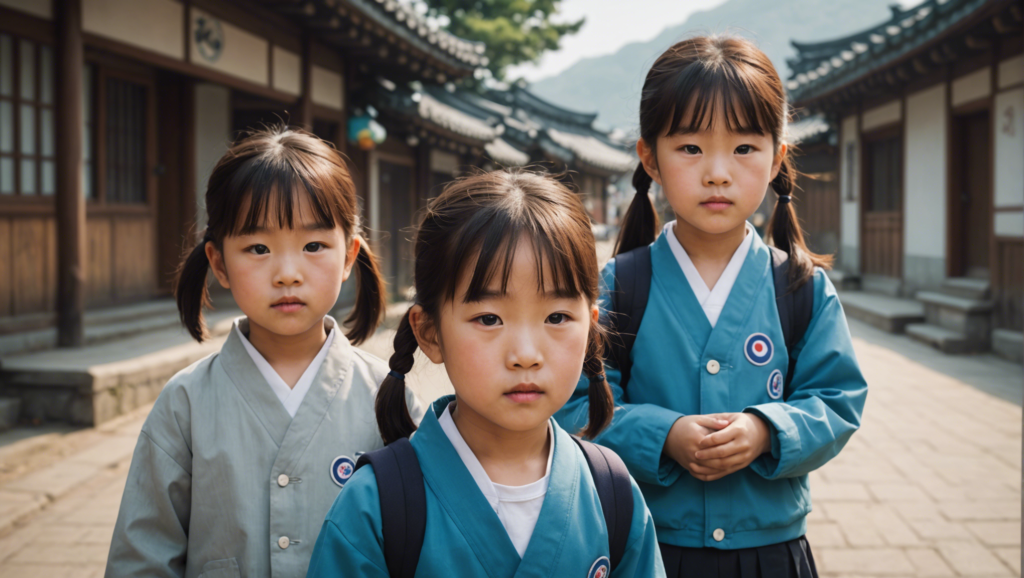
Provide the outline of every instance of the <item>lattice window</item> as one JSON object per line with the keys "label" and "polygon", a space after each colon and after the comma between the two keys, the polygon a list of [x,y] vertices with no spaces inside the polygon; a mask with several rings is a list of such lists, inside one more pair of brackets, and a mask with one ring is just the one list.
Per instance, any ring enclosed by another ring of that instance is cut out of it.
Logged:
{"label": "lattice window", "polygon": [[0,34],[0,197],[53,195],[56,189],[54,85],[54,57],[52,47],[6,34]]}
{"label": "lattice window", "polygon": [[146,176],[146,86],[117,78],[107,78],[105,89],[105,109],[106,113],[105,132],[106,173],[105,202],[110,203],[141,204],[147,202]]}

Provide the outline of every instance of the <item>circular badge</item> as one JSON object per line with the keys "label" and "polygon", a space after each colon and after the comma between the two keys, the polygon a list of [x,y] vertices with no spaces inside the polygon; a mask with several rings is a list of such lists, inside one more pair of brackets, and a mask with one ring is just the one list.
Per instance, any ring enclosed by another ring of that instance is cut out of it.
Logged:
{"label": "circular badge", "polygon": [[610,571],[610,560],[606,557],[602,556],[595,560],[588,573],[588,578],[608,578]]}
{"label": "circular badge", "polygon": [[756,333],[749,336],[746,341],[744,347],[744,352],[747,359],[753,364],[757,366],[761,366],[765,365],[771,361],[773,354],[773,345],[768,336],[762,333]]}
{"label": "circular badge", "polygon": [[351,478],[355,470],[355,462],[350,458],[346,456],[338,456],[333,461],[331,465],[331,476],[333,480],[339,487],[343,487],[346,482]]}
{"label": "circular badge", "polygon": [[784,380],[782,372],[778,369],[772,371],[767,382],[767,391],[770,398],[776,400],[781,399],[783,392]]}

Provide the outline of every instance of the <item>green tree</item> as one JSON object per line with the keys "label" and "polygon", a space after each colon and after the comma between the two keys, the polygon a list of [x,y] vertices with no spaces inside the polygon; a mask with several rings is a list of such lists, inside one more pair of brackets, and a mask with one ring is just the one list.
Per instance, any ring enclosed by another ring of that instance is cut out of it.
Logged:
{"label": "green tree", "polygon": [[552,17],[557,15],[561,0],[419,0],[419,4],[425,7],[429,17],[436,18],[446,30],[459,37],[485,43],[486,47],[485,54],[489,61],[487,67],[495,78],[503,81],[507,67],[526,62],[536,61],[545,51],[558,49],[563,36],[577,33],[584,23],[583,17],[576,22],[560,23],[552,21]]}

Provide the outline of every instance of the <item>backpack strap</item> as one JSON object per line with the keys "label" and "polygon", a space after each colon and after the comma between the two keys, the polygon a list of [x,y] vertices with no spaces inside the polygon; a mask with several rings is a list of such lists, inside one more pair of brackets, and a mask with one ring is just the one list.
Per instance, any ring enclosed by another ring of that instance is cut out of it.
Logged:
{"label": "backpack strap", "polygon": [[384,554],[389,574],[393,578],[413,578],[417,567],[425,535],[426,521],[426,501],[424,481],[416,454],[408,438],[402,438],[382,448],[362,455],[356,465],[356,470],[367,464],[372,464],[375,473],[380,501]]}
{"label": "backpack strap", "polygon": [[795,347],[803,338],[812,318],[814,301],[813,278],[803,283],[795,289],[790,289],[788,253],[774,247],[769,247],[771,254],[777,308],[787,350],[789,354],[789,364],[784,384],[788,387],[791,382],[796,359],[793,353]]}
{"label": "backpack strap", "polygon": [[632,363],[631,352],[645,312],[649,297],[652,273],[651,250],[649,244],[615,256],[615,280],[610,302],[609,319],[604,321],[605,326],[612,330],[606,358],[612,360],[620,371],[620,387],[625,388],[630,376]]}
{"label": "backpack strap", "polygon": [[609,536],[610,560],[610,570],[614,573],[625,552],[631,526],[634,506],[630,476],[624,463],[616,453],[605,447],[582,439],[574,435],[573,439],[582,451],[588,463],[600,500]]}

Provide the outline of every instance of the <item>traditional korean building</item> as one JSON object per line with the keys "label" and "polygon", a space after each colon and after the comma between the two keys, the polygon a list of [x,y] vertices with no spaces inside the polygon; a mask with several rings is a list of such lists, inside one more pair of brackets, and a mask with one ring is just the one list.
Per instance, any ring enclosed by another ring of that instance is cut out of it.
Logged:
{"label": "traditional korean building", "polygon": [[789,63],[793,72],[787,86],[794,106],[822,114],[840,130],[830,161],[838,170],[839,254],[837,264],[846,277],[858,277],[864,290],[915,299],[923,305],[924,319],[888,326],[950,352],[984,351],[990,348],[1020,360],[1024,309],[1024,53],[1021,3],[1013,0],[928,0],[909,8],[892,7],[891,18],[869,29],[842,38],[814,43],[792,42],[798,53]]}

